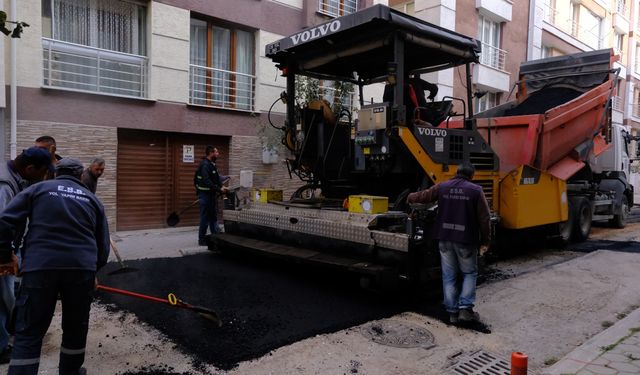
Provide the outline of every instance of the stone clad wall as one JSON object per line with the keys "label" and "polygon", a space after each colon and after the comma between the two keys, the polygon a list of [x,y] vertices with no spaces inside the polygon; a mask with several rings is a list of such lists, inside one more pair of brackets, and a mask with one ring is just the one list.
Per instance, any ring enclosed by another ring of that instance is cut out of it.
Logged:
{"label": "stone clad wall", "polygon": [[[115,232],[116,224],[116,189],[117,153],[117,128],[111,127],[53,123],[34,121],[18,121],[17,150],[18,154],[24,149],[33,145],[34,140],[43,135],[50,135],[56,139],[58,154],[63,157],[72,157],[82,161],[86,168],[93,157],[102,157],[105,161],[105,171],[103,175],[98,181],[97,196],[103,204],[107,215],[111,232]],[[5,137],[8,146],[9,134],[9,128],[7,125]],[[4,155],[5,159],[9,158],[7,146],[7,155]]]}
{"label": "stone clad wall", "polygon": [[239,176],[241,170],[253,170],[253,186],[256,188],[266,188],[279,189],[283,190],[283,198],[286,202],[294,191],[303,184],[295,175],[290,180],[285,160],[285,155],[289,154],[283,147],[279,153],[276,164],[263,164],[262,155],[262,143],[259,137],[253,136],[235,136],[231,138],[229,161],[229,174],[233,176],[231,184],[239,184]]}

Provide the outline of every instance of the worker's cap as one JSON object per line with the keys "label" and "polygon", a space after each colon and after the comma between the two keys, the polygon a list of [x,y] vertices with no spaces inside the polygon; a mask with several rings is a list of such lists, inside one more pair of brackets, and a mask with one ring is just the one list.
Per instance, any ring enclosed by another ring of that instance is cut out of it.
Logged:
{"label": "worker's cap", "polygon": [[52,172],[53,170],[51,155],[47,149],[36,147],[35,146],[23,150],[21,156],[22,159],[25,165],[33,165],[37,167],[47,166]]}
{"label": "worker's cap", "polygon": [[68,170],[76,174],[80,174],[83,172],[84,168],[83,164],[79,160],[71,158],[62,158],[55,167],[56,172],[63,170]]}

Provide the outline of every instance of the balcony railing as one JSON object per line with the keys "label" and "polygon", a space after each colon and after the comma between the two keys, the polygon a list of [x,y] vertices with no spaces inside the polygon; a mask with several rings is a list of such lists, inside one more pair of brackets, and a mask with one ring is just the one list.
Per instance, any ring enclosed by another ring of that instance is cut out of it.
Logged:
{"label": "balcony railing", "polygon": [[482,42],[482,50],[480,58],[480,63],[487,66],[503,71],[505,71],[506,51]]}
{"label": "balcony railing", "polygon": [[619,111],[623,111],[624,107],[624,102],[621,96],[613,96],[612,99],[612,109]]}
{"label": "balcony railing", "polygon": [[212,107],[254,111],[255,107],[255,90],[256,76],[233,71],[212,68],[190,64],[190,84],[189,104],[209,106]]}
{"label": "balcony railing", "polygon": [[615,11],[619,14],[624,15],[622,16],[628,17],[628,9],[627,2],[623,0],[617,0],[615,3]]}
{"label": "balcony railing", "polygon": [[545,5],[543,9],[544,15],[544,20],[564,32],[570,35],[595,49],[603,48],[603,39],[599,34],[580,26],[579,23],[569,18],[563,18],[557,10],[549,5]]}
{"label": "balcony railing", "polygon": [[357,10],[357,0],[319,0],[318,12],[332,17],[337,17],[356,12]]}
{"label": "balcony railing", "polygon": [[81,91],[103,93],[113,95],[143,98],[147,96],[148,59],[143,56],[123,53],[45,38],[43,38],[43,86],[52,87]]}

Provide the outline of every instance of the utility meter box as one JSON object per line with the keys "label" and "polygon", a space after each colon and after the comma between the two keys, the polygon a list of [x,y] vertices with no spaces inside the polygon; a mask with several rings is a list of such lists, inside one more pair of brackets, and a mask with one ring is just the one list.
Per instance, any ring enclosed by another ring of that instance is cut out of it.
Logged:
{"label": "utility meter box", "polygon": [[376,214],[383,213],[388,211],[388,197],[377,196],[361,195],[351,195],[348,199],[349,206],[348,211],[353,213],[357,213]]}
{"label": "utility meter box", "polygon": [[270,201],[283,201],[283,191],[274,189],[253,189],[252,200],[255,202],[266,203]]}

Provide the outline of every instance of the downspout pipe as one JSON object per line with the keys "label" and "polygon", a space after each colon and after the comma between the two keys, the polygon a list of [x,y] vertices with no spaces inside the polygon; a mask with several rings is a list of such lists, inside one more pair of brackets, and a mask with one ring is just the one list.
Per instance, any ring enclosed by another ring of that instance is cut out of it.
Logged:
{"label": "downspout pipe", "polygon": [[[17,38],[11,38],[11,43],[10,84],[10,159],[12,160],[16,158],[17,154]],[[17,0],[11,0],[10,20],[17,20]]]}

